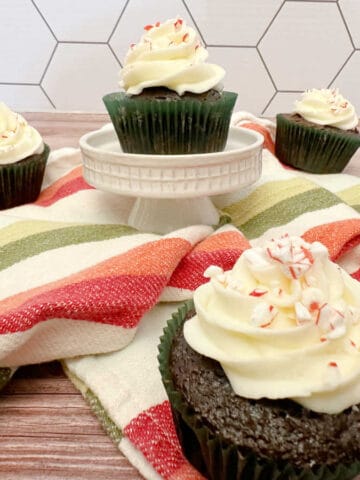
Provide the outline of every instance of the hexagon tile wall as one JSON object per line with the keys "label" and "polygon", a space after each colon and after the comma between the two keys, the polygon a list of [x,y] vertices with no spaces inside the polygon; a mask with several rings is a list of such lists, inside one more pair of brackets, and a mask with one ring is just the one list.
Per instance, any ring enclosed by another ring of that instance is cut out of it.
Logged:
{"label": "hexagon tile wall", "polygon": [[338,87],[360,112],[360,91],[357,80],[360,75],[360,0],[200,0],[0,0],[0,15],[2,26],[0,30],[0,98],[18,111],[35,110],[104,111],[101,98],[104,94],[117,89],[121,62],[130,44],[137,41],[144,25],[180,15],[196,28],[209,51],[211,60],[226,68],[225,88],[238,92],[237,109],[247,110],[257,114],[271,116],[277,112],[291,110],[294,99],[306,88]]}

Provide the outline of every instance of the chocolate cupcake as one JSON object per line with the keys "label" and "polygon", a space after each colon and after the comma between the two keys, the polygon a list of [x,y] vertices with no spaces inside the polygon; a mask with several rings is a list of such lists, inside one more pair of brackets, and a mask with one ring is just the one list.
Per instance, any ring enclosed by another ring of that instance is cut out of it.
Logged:
{"label": "chocolate cupcake", "polygon": [[295,102],[294,112],[290,114],[277,114],[277,123],[275,153],[281,162],[302,170],[313,173],[339,173],[344,169],[360,145],[360,135],[358,129],[358,118],[352,105],[335,89],[312,89],[304,93],[300,101]]}
{"label": "chocolate cupcake", "polygon": [[0,209],[5,209],[35,201],[40,192],[47,160],[49,153],[49,147],[45,145],[39,133],[33,127],[29,126],[24,118],[19,114],[12,112],[4,103],[0,103]]}
{"label": "chocolate cupcake", "polygon": [[232,111],[237,97],[235,93],[223,91],[221,85],[225,72],[221,67],[205,62],[208,54],[194,30],[186,25],[180,17],[145,27],[145,33],[137,44],[131,46],[126,56],[121,74],[121,91],[106,95],[103,99],[123,150],[130,153],[147,154],[187,154],[213,152],[223,150],[226,143]]}
{"label": "chocolate cupcake", "polygon": [[214,480],[276,480],[352,480],[360,471],[360,351],[360,285],[329,260],[325,247],[318,243],[308,244],[296,238],[286,238],[245,252],[232,271],[224,273],[216,267],[206,272],[212,280],[195,291],[194,301],[183,305],[168,324],[161,341],[159,359],[162,377],[171,405],[176,428],[185,456],[205,477]]}

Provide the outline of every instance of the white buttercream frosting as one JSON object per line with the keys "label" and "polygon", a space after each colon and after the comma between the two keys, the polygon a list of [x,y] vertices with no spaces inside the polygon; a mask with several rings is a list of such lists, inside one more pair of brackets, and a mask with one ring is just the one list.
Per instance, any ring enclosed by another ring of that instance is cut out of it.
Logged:
{"label": "white buttercream frosting", "polygon": [[16,162],[36,153],[42,153],[44,146],[43,141],[38,131],[29,125],[21,115],[10,110],[4,103],[0,102],[0,165],[10,164]]}
{"label": "white buttercream frosting", "polygon": [[240,395],[251,399],[268,398],[273,399],[290,398],[316,412],[337,413],[360,402],[360,284],[337,265],[330,261],[326,247],[317,241],[310,244],[297,237],[285,236],[267,243],[262,247],[253,248],[244,252],[232,270],[224,272],[218,267],[211,267],[204,273],[211,280],[197,289],[194,295],[196,315],[184,324],[185,339],[194,350],[220,362],[235,392]]}
{"label": "white buttercream frosting", "polygon": [[338,89],[313,89],[303,92],[301,100],[295,101],[294,112],[299,114],[306,120],[313,123],[321,125],[332,126],[344,130],[350,130],[355,128],[358,124],[359,119],[352,104],[339,93]]}
{"label": "white buttercream frosting", "polygon": [[120,73],[121,78],[120,85],[128,94],[133,95],[141,93],[144,88],[155,87],[166,87],[181,95],[185,92],[202,93],[214,88],[219,90],[225,74],[224,68],[214,64],[206,63],[208,52],[202,45],[199,37],[193,28],[189,27],[183,19],[177,18],[145,27],[145,32],[138,43],[131,46],[124,60],[124,66]]}

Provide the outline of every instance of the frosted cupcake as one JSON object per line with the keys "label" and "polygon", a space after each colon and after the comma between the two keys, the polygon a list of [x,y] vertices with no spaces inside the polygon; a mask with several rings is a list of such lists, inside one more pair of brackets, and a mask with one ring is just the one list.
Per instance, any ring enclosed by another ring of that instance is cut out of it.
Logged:
{"label": "frosted cupcake", "polygon": [[217,65],[205,62],[209,54],[202,45],[197,33],[180,18],[145,26],[145,32],[138,43],[131,46],[125,58],[120,81],[121,91],[106,95],[103,99],[124,152],[155,154],[187,154],[220,151],[224,149],[226,143],[231,115],[237,95],[222,90],[222,81],[225,75],[224,69]]}
{"label": "frosted cupcake", "polygon": [[276,144],[275,148],[277,157],[284,163],[307,172],[318,173],[337,173],[343,170],[360,145],[360,137],[358,129],[358,117],[352,104],[341,95],[337,89],[313,89],[304,92],[301,100],[295,102],[293,114],[277,114]]}
{"label": "frosted cupcake", "polygon": [[172,408],[177,431],[185,456],[207,478],[213,480],[290,480],[352,480],[360,469],[360,284],[329,260],[327,249],[318,242],[308,244],[299,238],[286,236],[244,252],[231,271],[224,272],[218,267],[210,267],[205,273],[211,280],[197,289],[194,296],[194,305],[184,305],[169,323],[161,342],[159,360],[163,380]]}
{"label": "frosted cupcake", "polygon": [[0,209],[6,209],[36,200],[40,192],[46,163],[49,153],[49,147],[45,145],[38,131],[32,127],[28,125],[26,121],[20,114],[12,112],[5,104],[0,102]]}

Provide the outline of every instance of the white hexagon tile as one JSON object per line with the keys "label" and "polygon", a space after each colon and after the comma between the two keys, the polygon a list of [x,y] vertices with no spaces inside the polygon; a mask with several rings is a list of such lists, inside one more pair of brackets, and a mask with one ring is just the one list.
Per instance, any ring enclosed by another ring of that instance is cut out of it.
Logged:
{"label": "white hexagon tile", "polygon": [[1,0],[0,5],[0,17],[1,21],[0,36],[0,57],[1,61],[0,74],[0,83],[38,83],[41,79],[42,75],[56,44],[56,41],[51,32],[32,3],[26,0]]}
{"label": "white hexagon tile", "polygon": [[45,111],[50,110],[54,107],[40,86],[34,85],[0,85],[0,100],[11,106],[13,110],[24,111]]}
{"label": "white hexagon tile", "polygon": [[277,92],[269,103],[266,108],[263,112],[264,116],[269,117],[275,117],[277,113],[284,113],[292,111],[295,100],[299,100],[301,93],[299,92]]}
{"label": "white hexagon tile", "polygon": [[0,99],[19,111],[58,109],[76,111],[105,111],[101,98],[104,94],[118,89],[118,81],[121,64],[130,44],[138,40],[145,25],[180,15],[196,29],[209,51],[209,61],[221,64],[226,70],[224,88],[238,92],[237,109],[245,109],[259,115],[273,116],[280,111],[290,111],[294,102],[305,88],[338,86],[343,94],[353,102],[360,113],[360,93],[357,80],[360,75],[360,0],[221,0],[100,0],[0,0],[0,17],[3,25],[0,31]]}
{"label": "white hexagon tile", "polygon": [[49,66],[42,83],[44,89],[53,102],[56,108],[62,110],[82,111],[90,109],[94,111],[105,111],[101,98],[106,94],[114,91],[118,88],[117,81],[120,68],[118,63],[107,44],[81,44],[67,43],[59,44]]}
{"label": "white hexagon tile", "polygon": [[[360,105],[359,75],[360,69],[360,51],[355,51],[343,69],[335,79],[332,85],[333,87],[337,87],[354,105]],[[358,111],[359,114],[359,108]]]}
{"label": "white hexagon tile", "polygon": [[[337,4],[328,2],[287,2],[283,6],[259,45],[259,49],[270,72],[278,90],[302,90],[316,86],[327,86],[332,80],[352,52],[353,48],[345,25],[341,17]],[[306,12],[307,22],[300,16]]]}
{"label": "white hexagon tile", "polygon": [[[221,64],[226,71],[226,75],[223,82],[225,90],[237,92],[238,96],[235,109],[239,110],[245,110],[258,112],[262,112],[269,100],[276,91],[255,48],[236,48],[214,47],[208,47],[209,53],[208,62]],[[251,75],[247,74],[251,71]]]}
{"label": "white hexagon tile", "polygon": [[359,0],[339,0],[339,6],[350,32],[353,41],[356,48],[360,48],[360,4]]}
{"label": "white hexagon tile", "polygon": [[90,0],[34,0],[34,1],[52,30],[59,41],[102,42],[106,42],[115,26],[125,4],[125,0]]}
{"label": "white hexagon tile", "polygon": [[232,0],[223,0],[220,2],[217,0],[186,0],[186,3],[191,11],[193,17],[202,33],[207,45],[245,46],[255,46],[268,25],[282,3],[282,0],[250,0],[246,1]]}

